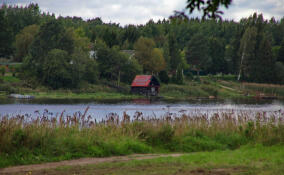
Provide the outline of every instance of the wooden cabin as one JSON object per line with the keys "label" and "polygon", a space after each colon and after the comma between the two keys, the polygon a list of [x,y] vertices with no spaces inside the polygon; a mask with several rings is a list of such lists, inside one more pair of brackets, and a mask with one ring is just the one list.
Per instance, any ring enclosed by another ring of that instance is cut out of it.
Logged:
{"label": "wooden cabin", "polygon": [[131,85],[131,92],[133,93],[137,93],[142,94],[155,96],[158,95],[160,86],[160,84],[158,80],[155,76],[151,75],[137,75],[133,81]]}

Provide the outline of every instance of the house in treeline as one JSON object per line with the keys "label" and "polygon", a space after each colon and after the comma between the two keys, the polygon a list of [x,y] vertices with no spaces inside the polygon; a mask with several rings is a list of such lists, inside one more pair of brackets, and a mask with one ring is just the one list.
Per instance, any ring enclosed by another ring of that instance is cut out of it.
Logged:
{"label": "house in treeline", "polygon": [[160,86],[160,84],[158,80],[155,76],[151,75],[137,75],[133,81],[131,85],[131,92],[133,93],[137,93],[142,94],[155,96],[158,95]]}
{"label": "house in treeline", "polygon": [[[121,53],[123,53],[128,56],[129,59],[132,59],[133,58],[135,54],[135,50],[120,50]],[[89,58],[97,59],[98,58],[97,55],[97,50],[90,50],[89,53]]]}
{"label": "house in treeline", "polygon": [[135,50],[121,50],[119,51],[127,55],[129,59],[132,59],[135,55]]}

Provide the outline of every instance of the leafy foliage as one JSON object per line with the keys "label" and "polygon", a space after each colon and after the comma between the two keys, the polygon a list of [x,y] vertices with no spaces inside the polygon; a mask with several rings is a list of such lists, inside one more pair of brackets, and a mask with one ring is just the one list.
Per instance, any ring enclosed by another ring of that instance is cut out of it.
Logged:
{"label": "leafy foliage", "polygon": [[69,74],[68,66],[69,62],[68,61],[68,55],[66,51],[61,50],[57,49],[52,49],[54,50],[49,51],[47,55],[44,59],[43,66],[43,82],[47,85],[51,86],[52,88],[57,89],[63,87],[70,87],[72,83],[72,78],[70,72]]}
{"label": "leafy foliage", "polygon": [[187,0],[187,4],[186,9],[187,7],[190,11],[191,14],[195,9],[202,10],[203,10],[203,18],[207,17],[212,18],[214,18],[219,17],[220,19],[220,14],[223,14],[223,12],[218,10],[221,5],[225,6],[227,9],[230,4],[231,4],[232,0]]}
{"label": "leafy foliage", "polygon": [[137,39],[139,40],[135,43],[134,47],[136,51],[135,56],[138,61],[141,65],[143,65],[144,72],[157,73],[164,69],[165,69],[166,65],[163,55],[162,51],[160,49],[156,48],[155,47],[155,43],[152,39],[140,37],[142,38]]}
{"label": "leafy foliage", "polygon": [[28,55],[29,49],[29,48],[34,40],[35,37],[39,30],[39,26],[34,24],[26,27],[16,35],[15,44],[16,51],[15,54],[15,61],[22,62],[23,58]]}
{"label": "leafy foliage", "polygon": [[101,78],[105,78],[111,80],[116,80],[119,82],[121,78],[124,82],[130,82],[135,76],[137,74],[141,72],[141,68],[136,61],[137,60],[133,60],[126,55],[120,52],[115,48],[108,48],[104,43],[100,41],[102,43],[98,43],[96,48],[98,49],[97,52],[97,59],[100,75]]}

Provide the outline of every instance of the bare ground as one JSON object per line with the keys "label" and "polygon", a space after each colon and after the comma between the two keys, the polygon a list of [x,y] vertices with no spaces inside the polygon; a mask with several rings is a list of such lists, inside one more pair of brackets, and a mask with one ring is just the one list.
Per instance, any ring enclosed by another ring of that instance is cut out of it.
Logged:
{"label": "bare ground", "polygon": [[95,164],[109,162],[129,161],[130,160],[141,160],[157,158],[162,157],[177,157],[182,155],[184,154],[133,154],[135,155],[125,156],[118,156],[102,158],[83,158],[74,160],[70,160],[58,162],[47,163],[39,164],[27,165],[17,166],[0,169],[0,174],[11,174],[20,173],[31,172],[49,169],[52,169],[63,166],[79,166],[91,164]]}

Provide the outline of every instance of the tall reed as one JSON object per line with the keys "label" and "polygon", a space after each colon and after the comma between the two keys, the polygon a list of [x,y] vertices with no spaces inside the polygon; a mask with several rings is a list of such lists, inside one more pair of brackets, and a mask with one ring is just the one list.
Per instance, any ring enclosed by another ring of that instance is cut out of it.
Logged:
{"label": "tall reed", "polygon": [[99,122],[91,116],[87,116],[88,107],[83,113],[75,113],[72,115],[64,115],[64,112],[57,116],[53,116],[47,111],[43,114],[36,117],[29,115],[0,116],[0,167],[11,165],[34,163],[69,159],[81,157],[92,156],[100,157],[101,156],[122,155],[134,153],[167,152],[172,151],[183,152],[204,151],[230,149],[234,149],[246,144],[256,144],[271,145],[284,143],[284,114],[281,110],[270,113],[264,112],[236,112],[232,110],[229,112],[184,114],[178,117],[167,113],[163,116],[159,117],[149,117],[145,116],[140,112],[136,112],[132,117],[124,113],[122,117],[112,112]]}

